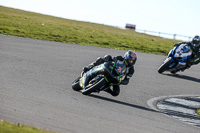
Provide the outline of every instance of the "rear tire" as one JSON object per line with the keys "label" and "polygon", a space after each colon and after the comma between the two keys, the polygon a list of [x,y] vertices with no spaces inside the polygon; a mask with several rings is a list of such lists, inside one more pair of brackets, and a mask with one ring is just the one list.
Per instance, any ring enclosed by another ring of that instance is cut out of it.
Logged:
{"label": "rear tire", "polygon": [[168,70],[170,65],[172,64],[172,60],[171,59],[161,65],[158,69],[158,73],[162,73],[167,70]]}
{"label": "rear tire", "polygon": [[99,90],[99,88],[101,88],[104,84],[105,86],[106,80],[103,78],[101,79],[94,84],[93,84],[87,88],[87,86],[83,91],[82,89],[82,94],[85,95],[89,95],[91,93],[97,91],[95,90]]}
{"label": "rear tire", "polygon": [[78,77],[72,84],[72,89],[75,91],[80,91],[82,89],[79,83],[81,77]]}

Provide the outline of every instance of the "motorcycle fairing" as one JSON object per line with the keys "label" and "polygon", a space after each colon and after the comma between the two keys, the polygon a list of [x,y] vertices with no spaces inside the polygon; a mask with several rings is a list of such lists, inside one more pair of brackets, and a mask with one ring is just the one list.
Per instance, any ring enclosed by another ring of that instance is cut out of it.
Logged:
{"label": "motorcycle fairing", "polygon": [[88,83],[91,78],[94,78],[92,77],[98,73],[103,73],[104,71],[104,64],[99,64],[101,65],[96,66],[88,71],[89,72],[84,73],[80,80],[80,85],[82,88],[86,88],[85,87]]}
{"label": "motorcycle fairing", "polygon": [[123,61],[119,61],[119,59],[116,63],[115,67],[115,71],[117,75],[125,75],[127,69],[126,66]]}
{"label": "motorcycle fairing", "polygon": [[180,57],[178,58],[182,57],[183,59],[187,59],[188,56],[192,56],[190,55],[192,54],[190,46],[186,44],[181,44],[179,47],[178,45],[175,51],[174,56],[176,58]]}
{"label": "motorcycle fairing", "polygon": [[171,60],[174,62],[169,66],[169,70],[172,69],[177,69],[184,68],[184,66],[185,66],[188,59],[189,58],[190,58],[192,53],[191,50],[190,46],[186,44],[181,44],[180,46],[176,46],[171,50],[170,51],[168,54],[168,58],[163,62],[168,62],[166,61]]}

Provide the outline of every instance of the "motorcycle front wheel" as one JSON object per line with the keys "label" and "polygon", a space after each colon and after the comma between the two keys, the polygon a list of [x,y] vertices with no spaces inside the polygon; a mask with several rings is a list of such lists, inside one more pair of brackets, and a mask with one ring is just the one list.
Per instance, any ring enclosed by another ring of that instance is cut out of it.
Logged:
{"label": "motorcycle front wheel", "polygon": [[158,73],[162,73],[167,70],[168,70],[170,65],[172,64],[172,60],[168,58],[169,59],[165,61],[158,69]]}
{"label": "motorcycle front wheel", "polygon": [[76,91],[80,91],[82,88],[79,83],[81,77],[79,77],[74,81],[72,83],[72,89]]}

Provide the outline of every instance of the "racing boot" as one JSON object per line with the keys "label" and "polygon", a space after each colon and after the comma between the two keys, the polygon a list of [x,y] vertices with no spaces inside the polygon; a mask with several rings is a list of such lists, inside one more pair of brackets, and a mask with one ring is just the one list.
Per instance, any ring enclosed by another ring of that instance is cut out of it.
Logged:
{"label": "racing boot", "polygon": [[120,91],[119,85],[114,85],[112,90],[110,87],[108,89],[104,90],[106,92],[110,94],[115,97],[119,95]]}

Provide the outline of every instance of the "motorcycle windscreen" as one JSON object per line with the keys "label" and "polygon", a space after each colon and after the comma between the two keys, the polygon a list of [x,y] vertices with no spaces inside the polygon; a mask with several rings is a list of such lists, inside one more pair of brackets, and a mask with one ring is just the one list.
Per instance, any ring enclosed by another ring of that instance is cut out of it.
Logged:
{"label": "motorcycle windscreen", "polygon": [[124,75],[126,72],[126,66],[123,61],[119,61],[119,59],[116,63],[115,69],[115,73],[118,75]]}
{"label": "motorcycle windscreen", "polygon": [[190,46],[186,44],[181,44],[177,49],[175,55],[175,57],[182,57],[183,58],[184,57],[191,56],[192,53],[191,50]]}

